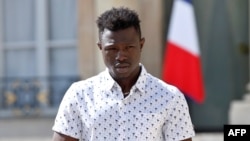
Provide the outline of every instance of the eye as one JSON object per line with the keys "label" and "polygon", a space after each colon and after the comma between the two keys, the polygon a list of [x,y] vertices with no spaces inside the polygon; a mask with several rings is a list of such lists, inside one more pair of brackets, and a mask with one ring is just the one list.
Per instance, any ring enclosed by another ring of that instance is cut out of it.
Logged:
{"label": "eye", "polygon": [[117,49],[114,47],[108,47],[104,49],[107,51],[115,51]]}
{"label": "eye", "polygon": [[134,48],[136,46],[130,45],[125,48],[129,49]]}

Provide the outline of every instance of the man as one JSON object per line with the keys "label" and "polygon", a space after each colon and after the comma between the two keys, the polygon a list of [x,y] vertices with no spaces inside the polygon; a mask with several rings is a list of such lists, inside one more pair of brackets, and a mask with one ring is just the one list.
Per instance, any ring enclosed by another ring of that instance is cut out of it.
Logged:
{"label": "man", "polygon": [[113,8],[105,12],[97,19],[97,23],[99,30],[99,39],[98,46],[102,53],[103,59],[106,66],[106,70],[95,76],[85,80],[73,83],[67,91],[60,105],[53,129],[54,133],[53,140],[56,141],[117,141],[177,141],[183,140],[190,141],[195,134],[190,117],[187,104],[183,95],[176,87],[167,84],[148,73],[145,68],[140,62],[141,54],[145,40],[141,36],[140,21],[136,12],[127,8],[122,7],[118,8]]}

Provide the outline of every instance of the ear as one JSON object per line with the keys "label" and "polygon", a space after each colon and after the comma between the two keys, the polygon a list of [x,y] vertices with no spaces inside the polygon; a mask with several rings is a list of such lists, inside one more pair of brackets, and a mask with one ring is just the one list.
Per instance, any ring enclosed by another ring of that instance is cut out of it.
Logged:
{"label": "ear", "polygon": [[97,42],[97,45],[100,50],[102,50],[102,46],[100,42],[101,41]]}
{"label": "ear", "polygon": [[140,48],[142,49],[144,45],[145,41],[145,38],[144,37],[140,39]]}

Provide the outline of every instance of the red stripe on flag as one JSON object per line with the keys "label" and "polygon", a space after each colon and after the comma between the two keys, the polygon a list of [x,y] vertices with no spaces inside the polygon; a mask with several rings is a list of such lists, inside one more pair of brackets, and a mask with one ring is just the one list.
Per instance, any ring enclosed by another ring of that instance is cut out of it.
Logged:
{"label": "red stripe on flag", "polygon": [[201,64],[199,56],[196,56],[186,51],[179,47],[175,44],[170,42],[167,42],[163,67],[163,80],[168,83],[177,86],[181,91],[192,99],[201,104],[204,100],[204,88],[201,68]]}

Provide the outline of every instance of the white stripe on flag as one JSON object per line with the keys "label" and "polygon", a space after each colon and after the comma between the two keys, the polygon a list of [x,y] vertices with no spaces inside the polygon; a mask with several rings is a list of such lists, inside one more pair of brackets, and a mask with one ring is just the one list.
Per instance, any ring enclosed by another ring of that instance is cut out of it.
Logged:
{"label": "white stripe on flag", "polygon": [[198,45],[198,38],[197,33],[195,20],[193,8],[192,4],[187,2],[183,0],[175,0],[176,3],[174,3],[172,13],[170,19],[171,17],[169,32],[168,37],[168,41],[172,42],[179,46],[185,50],[196,56],[199,56],[200,53]]}

